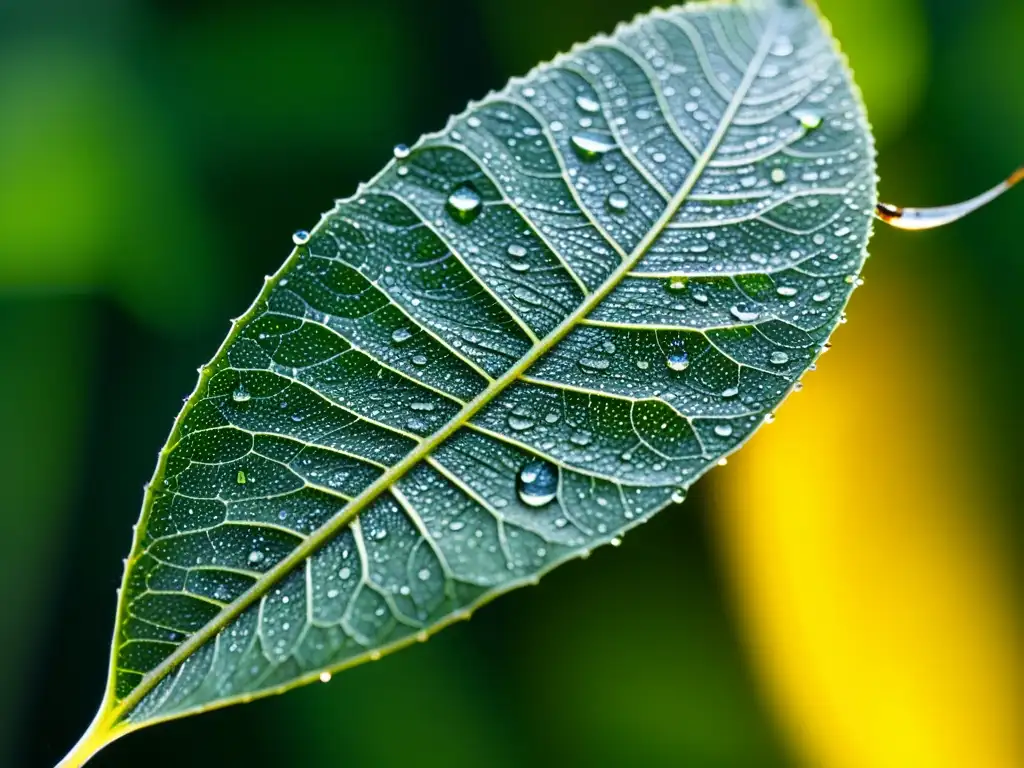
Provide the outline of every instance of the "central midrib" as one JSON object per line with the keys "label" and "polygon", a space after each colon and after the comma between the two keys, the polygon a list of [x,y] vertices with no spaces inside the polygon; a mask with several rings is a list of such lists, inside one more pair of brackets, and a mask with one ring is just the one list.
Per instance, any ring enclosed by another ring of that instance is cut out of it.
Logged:
{"label": "central midrib", "polygon": [[347,504],[344,509],[316,530],[285,558],[263,574],[253,586],[229,605],[212,621],[183,642],[155,668],[145,675],[136,687],[111,710],[115,722],[122,712],[130,712],[155,685],[225,627],[349,523],[368,505],[454,433],[563,338],[606,297],[646,253],[685,201],[718,148],[769,51],[777,22],[777,14],[773,14],[758,49],[707,147],[680,188],[668,203],[665,210],[644,238],[599,289],[585,299],[578,308],[515,365],[495,380],[442,428],[421,443],[403,459],[388,470]]}

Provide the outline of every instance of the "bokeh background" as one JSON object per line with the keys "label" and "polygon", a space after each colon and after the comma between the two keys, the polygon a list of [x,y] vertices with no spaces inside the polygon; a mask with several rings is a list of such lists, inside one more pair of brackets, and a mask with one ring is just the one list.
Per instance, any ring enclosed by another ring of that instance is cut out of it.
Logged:
{"label": "bokeh background", "polygon": [[[95,759],[94,766],[656,766],[876,768],[1014,768],[1024,765],[1024,523],[1020,461],[1024,189],[950,229],[920,235],[881,230],[836,345],[769,426],[727,466],[701,483],[685,506],[669,509],[615,548],[561,568],[536,587],[511,594],[421,646],[281,697],[155,727],[115,743]],[[447,115],[553,54],[646,8],[647,0],[333,0],[0,0],[0,765],[51,767],[79,736],[100,698],[121,562],[156,453],[204,361],[291,247],[289,237],[388,161],[392,145],[441,126]],[[879,141],[882,197],[905,205],[950,202],[985,189],[1024,160],[1024,2],[1010,0],[820,0],[856,70]]]}

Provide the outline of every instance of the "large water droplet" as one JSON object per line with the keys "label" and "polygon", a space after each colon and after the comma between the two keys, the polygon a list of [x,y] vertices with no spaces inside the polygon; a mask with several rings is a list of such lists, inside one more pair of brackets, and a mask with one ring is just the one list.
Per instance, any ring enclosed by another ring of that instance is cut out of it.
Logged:
{"label": "large water droplet", "polygon": [[668,283],[668,289],[672,291],[682,291],[687,287],[688,278],[684,276],[671,278]]}
{"label": "large water droplet", "polygon": [[393,154],[396,159],[404,159],[408,157],[410,153],[410,149],[407,145],[403,144],[396,144],[393,149]]}
{"label": "large water droplet", "polygon": [[780,351],[776,351],[771,354],[770,359],[771,363],[777,365],[785,365],[789,360],[789,356],[786,352]]}
{"label": "large water droplet", "polygon": [[395,330],[391,335],[392,341],[396,343],[401,343],[408,340],[413,335],[409,329],[403,327]]}
{"label": "large water droplet", "polygon": [[520,470],[517,479],[517,492],[521,501],[529,507],[540,507],[546,505],[554,499],[557,493],[559,474],[557,467],[553,464],[547,461],[539,459],[531,459],[524,464]]}
{"label": "large water droplet", "polygon": [[776,166],[771,172],[770,176],[772,181],[777,184],[783,184],[787,179],[787,175],[786,171],[782,168]]}
{"label": "large water droplet", "polygon": [[519,415],[513,414],[508,417],[508,424],[511,429],[515,431],[525,431],[531,429],[535,423],[532,419]]}
{"label": "large water droplet", "polygon": [[728,437],[732,435],[733,429],[731,425],[727,424],[720,424],[715,426],[714,431],[716,435],[723,437]]}
{"label": "large water droplet", "polygon": [[791,115],[800,122],[801,125],[808,131],[818,129],[821,125],[823,120],[822,116],[818,113],[808,109],[801,108],[792,111]]}
{"label": "large water droplet", "polygon": [[527,255],[527,249],[523,246],[518,244],[513,244],[508,247],[507,251],[509,255],[515,258],[521,258]]}
{"label": "large water droplet", "polygon": [[589,162],[595,160],[616,146],[610,137],[591,132],[582,132],[571,136],[571,143],[576,154],[583,160]]}
{"label": "large water droplet", "polygon": [[250,401],[251,395],[245,387],[244,384],[240,384],[234,391],[232,394],[232,399],[236,402],[240,403]]}
{"label": "large water droplet", "polygon": [[666,364],[669,369],[673,371],[680,372],[686,370],[689,365],[689,358],[680,340],[676,340],[670,344],[670,350],[666,358]]}
{"label": "large water droplet", "polygon": [[459,186],[448,198],[446,206],[447,210],[452,217],[462,223],[468,223],[477,217],[482,206],[482,201],[480,195],[472,185],[467,183]]}
{"label": "large water droplet", "polygon": [[297,247],[305,244],[310,240],[310,233],[305,230],[299,230],[293,233],[292,238],[293,242]]}
{"label": "large water droplet", "polygon": [[624,193],[616,191],[608,195],[607,202],[609,207],[615,211],[621,212],[626,210],[629,205],[629,198]]}
{"label": "large water droplet", "polygon": [[243,485],[247,482],[247,478],[245,472],[240,470],[236,476],[236,481],[239,485]]}
{"label": "large water droplet", "polygon": [[250,564],[257,564],[263,561],[265,556],[263,552],[256,550],[252,550],[248,555],[247,559]]}
{"label": "large water droplet", "polygon": [[600,107],[599,103],[588,95],[582,94],[576,97],[576,102],[579,108],[584,111],[590,113],[595,113],[599,111]]}
{"label": "large water droplet", "polygon": [[737,305],[733,305],[730,309],[730,313],[739,321],[743,323],[750,323],[756,321],[759,317],[759,313],[745,310]]}

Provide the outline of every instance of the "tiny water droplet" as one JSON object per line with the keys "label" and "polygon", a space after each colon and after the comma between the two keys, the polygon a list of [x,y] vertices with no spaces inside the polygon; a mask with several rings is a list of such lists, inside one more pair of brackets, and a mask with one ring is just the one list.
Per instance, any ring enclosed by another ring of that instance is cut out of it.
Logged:
{"label": "tiny water droplet", "polygon": [[730,309],[730,313],[739,321],[743,323],[748,323],[756,321],[759,317],[759,313],[745,310],[734,304]]}
{"label": "tiny water droplet", "polygon": [[670,291],[682,291],[687,287],[688,278],[684,276],[669,279],[668,287]]}
{"label": "tiny water droplet", "polygon": [[796,295],[798,291],[795,287],[787,286],[780,286],[775,290],[779,296],[787,297],[791,297]]}
{"label": "tiny water droplet", "polygon": [[293,242],[297,247],[305,244],[310,240],[310,233],[305,230],[299,230],[293,233],[292,238]]}
{"label": "tiny water droplet", "polygon": [[412,363],[417,366],[422,366],[426,365],[428,361],[425,355],[417,355],[412,358]]}
{"label": "tiny water droplet", "polygon": [[540,507],[546,505],[554,499],[557,493],[559,475],[557,467],[550,462],[539,459],[530,459],[520,469],[517,479],[517,492],[521,501],[529,507]]}
{"label": "tiny water droplet", "polygon": [[629,198],[624,193],[616,191],[608,195],[607,202],[609,207],[616,211],[621,212],[626,210],[629,205]]}
{"label": "tiny water droplet", "polygon": [[785,365],[789,360],[789,356],[786,352],[780,351],[776,351],[771,354],[770,359],[771,363],[777,365]]}
{"label": "tiny water droplet", "polygon": [[320,682],[324,683],[328,683],[332,678],[332,674],[328,671],[324,671],[319,674],[319,678]]}
{"label": "tiny water droplet", "polygon": [[615,147],[615,143],[608,137],[601,134],[590,132],[582,132],[573,135],[570,140],[575,152],[583,161],[592,162]]}
{"label": "tiny water droplet", "polygon": [[240,403],[246,402],[250,400],[251,396],[247,389],[244,386],[244,384],[240,384],[234,391],[232,394],[233,401]]}
{"label": "tiny water droplet", "polygon": [[418,578],[422,581],[426,581],[430,578],[431,574],[430,570],[426,568],[421,568],[417,574]]}
{"label": "tiny water droplet", "polygon": [[472,185],[467,183],[459,186],[452,192],[447,201],[446,207],[450,215],[456,220],[462,223],[470,223],[480,212],[482,201],[480,195]]}
{"label": "tiny water droplet", "polygon": [[680,340],[676,340],[670,344],[670,351],[666,357],[666,364],[669,369],[676,372],[680,372],[686,370],[689,366],[689,361],[688,356]]}
{"label": "tiny water droplet", "polygon": [[715,434],[721,437],[728,437],[732,435],[733,429],[731,425],[727,424],[720,424],[715,426],[714,430]]}
{"label": "tiny water droplet", "polygon": [[773,183],[780,184],[784,183],[787,179],[787,175],[785,170],[781,168],[777,167],[771,171],[771,179]]}
{"label": "tiny water droplet", "polygon": [[595,113],[599,111],[600,107],[599,103],[594,99],[587,95],[581,94],[576,97],[577,106],[582,110],[589,113]]}
{"label": "tiny water droplet", "polygon": [[508,417],[508,424],[511,429],[515,431],[525,431],[530,429],[536,424],[533,420],[523,416],[513,414]]}
{"label": "tiny water droplet", "polygon": [[729,387],[722,391],[721,396],[724,398],[729,399],[735,397],[739,394],[739,389],[736,387]]}
{"label": "tiny water droplet", "polygon": [[821,115],[816,112],[806,109],[795,109],[791,114],[808,131],[817,129],[821,126],[823,119]]}
{"label": "tiny water droplet", "polygon": [[401,343],[411,338],[412,334],[409,329],[403,327],[395,330],[391,336],[393,342],[397,343]]}
{"label": "tiny water droplet", "polygon": [[516,258],[521,258],[527,255],[527,249],[523,246],[518,244],[513,244],[508,247],[507,252],[509,256]]}

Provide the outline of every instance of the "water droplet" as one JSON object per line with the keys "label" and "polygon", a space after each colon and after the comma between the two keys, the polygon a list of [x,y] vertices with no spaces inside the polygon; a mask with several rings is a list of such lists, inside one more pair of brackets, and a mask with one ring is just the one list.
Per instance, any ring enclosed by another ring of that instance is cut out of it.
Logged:
{"label": "water droplet", "polygon": [[795,287],[787,286],[780,286],[775,290],[779,296],[787,297],[791,297],[796,295],[798,291]]}
{"label": "water droplet", "polygon": [[328,671],[324,671],[319,674],[319,678],[320,682],[324,683],[328,683],[332,678],[332,674]]}
{"label": "water droplet", "polygon": [[579,360],[579,366],[586,371],[602,371],[607,370],[610,366],[610,361],[604,358],[583,358]]}
{"label": "water droplet", "polygon": [[260,551],[254,550],[249,553],[247,560],[251,564],[257,564],[264,560],[264,554]]}
{"label": "water droplet", "polygon": [[736,387],[729,387],[722,391],[721,396],[724,398],[729,399],[735,397],[739,394],[739,389]]}
{"label": "water droplet", "polygon": [[676,504],[680,504],[685,500],[686,494],[685,489],[677,488],[673,492],[671,496],[671,501]]}
{"label": "water droplet", "polygon": [[732,435],[733,429],[731,425],[727,424],[720,424],[715,426],[714,430],[715,434],[721,437],[728,437]]}
{"label": "water droplet", "polygon": [[525,431],[530,429],[536,424],[533,420],[520,415],[513,414],[508,417],[508,424],[511,429],[515,431]]}
{"label": "water droplet", "polygon": [[408,340],[413,335],[409,329],[403,327],[395,330],[391,336],[393,342],[397,343],[401,343]]}
{"label": "water droplet", "polygon": [[601,134],[589,132],[582,132],[571,136],[571,143],[576,154],[583,160],[589,162],[595,160],[615,147],[615,143],[608,137]]}
{"label": "water droplet", "polygon": [[771,354],[770,359],[771,363],[777,365],[785,365],[789,360],[789,356],[786,352],[780,351],[776,351]]}
{"label": "water droplet", "polygon": [[305,230],[299,230],[293,233],[292,238],[293,242],[297,247],[305,244],[310,240],[310,233]]}
{"label": "water droplet", "polygon": [[393,154],[396,159],[403,159],[407,158],[410,154],[410,148],[406,145],[401,143],[394,146],[393,150]]}
{"label": "water droplet", "polygon": [[745,310],[734,304],[730,309],[730,313],[739,321],[743,323],[748,323],[756,321],[759,317],[759,313]]}
{"label": "water droplet", "polygon": [[521,501],[529,507],[540,507],[546,505],[554,499],[557,493],[559,475],[557,467],[550,462],[539,459],[530,459],[520,469],[517,479],[517,492]]}
{"label": "water droplet", "polygon": [[240,470],[236,476],[236,481],[239,485],[243,485],[247,482],[247,478],[245,472]]}
{"label": "water droplet", "polygon": [[428,361],[425,355],[417,355],[412,358],[412,363],[417,366],[422,366],[426,365]]}
{"label": "water droplet", "polygon": [[771,179],[774,183],[779,184],[784,183],[787,179],[787,175],[785,170],[781,168],[777,167],[771,171]]}
{"label": "water droplet", "polygon": [[666,358],[666,364],[669,369],[676,372],[680,372],[686,370],[689,366],[689,361],[688,356],[680,340],[676,340],[670,344],[670,351]]}
{"label": "water droplet", "polygon": [[791,112],[792,116],[799,121],[802,126],[808,131],[818,129],[822,123],[823,119],[821,115],[808,109],[801,108]]}
{"label": "water droplet", "polygon": [[426,568],[423,568],[418,571],[417,577],[422,581],[426,581],[430,578],[431,574],[430,570]]}
{"label": "water droplet", "polygon": [[595,113],[599,111],[600,107],[599,103],[594,99],[587,95],[581,94],[576,97],[576,102],[579,108],[584,111],[590,113]]}
{"label": "water droplet", "polygon": [[787,37],[783,36],[774,42],[770,50],[771,54],[775,56],[783,57],[791,55],[794,51],[794,47],[792,41]]}
{"label": "water droplet", "polygon": [[246,402],[251,399],[251,395],[245,387],[244,384],[240,384],[234,391],[232,394],[233,401],[240,403]]}
{"label": "water droplet", "polygon": [[688,281],[688,277],[682,276],[680,277],[671,278],[668,284],[669,291],[681,291],[685,289]]}
{"label": "water droplet", "polygon": [[462,223],[470,223],[480,212],[482,201],[480,195],[471,184],[462,184],[451,193],[447,201],[446,207],[449,213],[453,218]]}
{"label": "water droplet", "polygon": [[637,360],[636,363],[637,368],[641,370],[647,370],[649,366],[649,362],[645,360]]}
{"label": "water droplet", "polygon": [[607,202],[609,207],[618,212],[625,211],[629,205],[629,198],[624,193],[616,191],[608,195]]}
{"label": "water droplet", "polygon": [[527,255],[527,249],[521,245],[513,244],[508,247],[507,252],[510,256],[516,258],[521,258]]}

